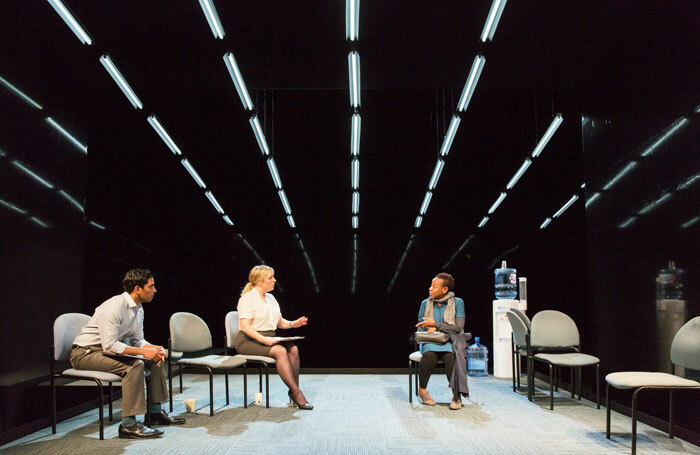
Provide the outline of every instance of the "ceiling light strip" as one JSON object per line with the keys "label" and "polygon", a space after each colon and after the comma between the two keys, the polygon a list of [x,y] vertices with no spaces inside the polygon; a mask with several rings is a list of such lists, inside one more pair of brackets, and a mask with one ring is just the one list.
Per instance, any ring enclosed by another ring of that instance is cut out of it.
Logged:
{"label": "ceiling light strip", "polygon": [[0,77],[0,82],[11,91],[31,106],[37,109],[42,110],[42,106],[40,105],[30,97],[24,93],[4,78]]}
{"label": "ceiling light strip", "polygon": [[236,89],[243,105],[246,110],[252,111],[254,107],[246,86],[234,56],[232,52],[230,52],[225,54],[223,58],[233,81]]}
{"label": "ceiling light strip", "polygon": [[47,117],[45,120],[60,133],[72,143],[85,154],[87,155],[88,151],[88,148],[74,137],[51,117]]}
{"label": "ceiling light strip", "polygon": [[59,15],[83,44],[90,45],[92,44],[92,39],[75,18],[61,0],[48,0],[49,4],[54,8]]}
{"label": "ceiling light strip", "polygon": [[492,41],[503,11],[508,0],[493,0],[492,4],[485,23],[481,36],[481,41],[486,43],[486,40]]}
{"label": "ceiling light strip", "polygon": [[108,54],[104,54],[99,59],[106,70],[130,102],[135,109],[142,109],[143,106],[140,100],[118,69]]}
{"label": "ceiling light strip", "polygon": [[147,120],[152,127],[157,133],[172,152],[176,155],[180,155],[182,154],[179,148],[170,136],[166,131],[160,122],[155,115],[152,115],[147,118]]}
{"label": "ceiling light strip", "polygon": [[222,39],[224,38],[225,34],[224,30],[215,7],[212,0],[199,0],[200,6],[201,6],[208,23],[215,38]]}
{"label": "ceiling light strip", "polygon": [[457,111],[463,112],[467,109],[484,66],[485,62],[485,57],[481,55],[477,55],[474,60],[468,77],[459,100],[457,108]]}

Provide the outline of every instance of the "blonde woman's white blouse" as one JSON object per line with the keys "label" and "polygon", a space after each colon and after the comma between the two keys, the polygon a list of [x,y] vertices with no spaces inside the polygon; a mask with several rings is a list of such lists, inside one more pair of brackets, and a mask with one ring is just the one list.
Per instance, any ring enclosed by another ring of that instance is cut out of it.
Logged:
{"label": "blonde woman's white blouse", "polygon": [[259,332],[276,330],[277,324],[281,317],[281,311],[278,303],[273,295],[269,293],[265,293],[266,302],[255,289],[254,289],[241,296],[238,302],[237,309],[239,313],[239,319],[249,319],[253,329]]}

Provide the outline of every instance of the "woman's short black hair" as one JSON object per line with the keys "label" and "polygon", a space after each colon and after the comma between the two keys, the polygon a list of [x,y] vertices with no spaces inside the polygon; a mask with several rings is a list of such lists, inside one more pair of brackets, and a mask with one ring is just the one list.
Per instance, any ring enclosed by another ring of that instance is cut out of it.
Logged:
{"label": "woman's short black hair", "polygon": [[123,290],[129,293],[133,291],[134,287],[138,286],[144,288],[150,278],[154,278],[154,274],[150,270],[146,269],[137,269],[130,269],[125,275],[122,282]]}
{"label": "woman's short black hair", "polygon": [[451,291],[453,290],[455,285],[454,280],[454,278],[449,274],[444,272],[441,272],[435,277],[443,280],[444,286],[448,287],[448,290]]}

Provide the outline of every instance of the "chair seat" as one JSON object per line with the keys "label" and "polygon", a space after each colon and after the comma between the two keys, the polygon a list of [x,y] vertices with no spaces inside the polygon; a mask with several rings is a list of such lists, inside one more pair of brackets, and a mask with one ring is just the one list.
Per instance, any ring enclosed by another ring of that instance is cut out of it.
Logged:
{"label": "chair seat", "polygon": [[62,372],[62,375],[67,376],[84,378],[89,379],[96,379],[107,383],[112,382],[120,382],[123,378],[115,374],[106,372],[91,370],[81,370],[70,368],[72,369],[67,369]]}
{"label": "chair seat", "polygon": [[169,361],[173,362],[174,363],[178,362],[183,356],[183,352],[179,352],[173,351],[169,353],[168,357]]}
{"label": "chair seat", "polygon": [[591,355],[579,353],[564,353],[560,354],[550,353],[539,353],[534,356],[536,359],[540,359],[548,362],[553,365],[575,367],[593,365],[597,364],[601,361],[596,357]]}
{"label": "chair seat", "polygon": [[255,362],[262,362],[270,364],[274,364],[276,363],[276,359],[271,357],[254,355],[245,355],[239,354],[239,356],[244,358],[245,360]]}
{"label": "chair seat", "polygon": [[700,387],[700,383],[696,381],[683,378],[671,374],[658,372],[627,371],[629,372],[617,372],[608,374],[605,379],[612,386],[619,389],[628,389],[642,387]]}
{"label": "chair seat", "polygon": [[422,358],[422,353],[419,351],[415,351],[409,355],[409,360],[416,362],[420,362]]}
{"label": "chair seat", "polygon": [[179,364],[184,365],[205,366],[217,369],[228,369],[240,366],[246,363],[246,360],[240,355],[231,356],[221,355],[208,355],[204,356],[191,358],[182,358],[176,362]]}

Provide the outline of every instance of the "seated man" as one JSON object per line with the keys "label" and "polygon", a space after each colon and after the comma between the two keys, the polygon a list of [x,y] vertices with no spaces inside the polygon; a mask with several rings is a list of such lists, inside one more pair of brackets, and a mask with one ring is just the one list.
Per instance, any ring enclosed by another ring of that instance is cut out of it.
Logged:
{"label": "seated man", "polygon": [[[142,303],[151,302],[156,292],[153,273],[146,269],[132,269],[126,273],[122,283],[125,292],[109,299],[96,308],[93,316],[74,341],[70,359],[72,366],[77,369],[104,371],[122,376],[122,422],[119,428],[119,438],[152,438],[161,436],[163,431],[150,428],[135,420],[137,414],[150,413],[151,424],[166,425],[185,424],[185,419],[169,417],[165,411],[161,409],[161,405],[168,397],[164,371],[162,363],[167,356],[162,346],[153,345],[144,340],[143,327],[144,313]],[[152,402],[150,409],[146,410],[144,368],[150,369],[150,377]],[[148,360],[106,355],[107,351],[116,354],[140,355]],[[126,345],[121,340],[128,336],[132,345]]]}
{"label": "seated man", "polygon": [[[429,332],[439,331],[451,334],[450,339],[454,339],[453,335],[462,334],[465,322],[465,309],[464,302],[461,298],[455,297],[452,291],[454,287],[454,279],[449,273],[439,273],[432,281],[429,290],[429,298],[422,301],[418,315],[419,322],[415,327],[424,327]],[[464,378],[452,379],[456,359],[451,340],[443,344],[426,343],[419,346],[422,356],[419,368],[419,396],[424,405],[435,405],[435,401],[427,391],[427,386],[430,376],[439,360],[445,363],[447,378],[453,390],[453,398],[449,407],[453,410],[461,409],[461,401],[460,392],[469,395],[466,386],[466,368],[464,368]],[[466,348],[465,340],[463,348]]]}

